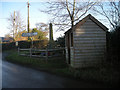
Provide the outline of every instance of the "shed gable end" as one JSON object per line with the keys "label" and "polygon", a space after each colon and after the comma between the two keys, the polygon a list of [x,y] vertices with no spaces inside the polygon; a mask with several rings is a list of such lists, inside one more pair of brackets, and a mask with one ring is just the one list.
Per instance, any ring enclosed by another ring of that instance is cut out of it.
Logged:
{"label": "shed gable end", "polygon": [[76,26],[75,31],[78,31],[80,28],[81,33],[82,31],[91,32],[106,32],[102,29],[104,28],[102,28],[97,24],[89,18],[83,23],[84,24],[78,25]]}
{"label": "shed gable end", "polygon": [[91,64],[89,63],[96,63],[104,59],[105,55],[104,57],[106,49],[106,33],[103,29],[90,19],[87,19],[86,22],[83,22],[85,23],[81,25],[76,27],[74,34],[74,66],[77,67],[81,67],[81,63],[86,66],[87,64],[87,66]]}

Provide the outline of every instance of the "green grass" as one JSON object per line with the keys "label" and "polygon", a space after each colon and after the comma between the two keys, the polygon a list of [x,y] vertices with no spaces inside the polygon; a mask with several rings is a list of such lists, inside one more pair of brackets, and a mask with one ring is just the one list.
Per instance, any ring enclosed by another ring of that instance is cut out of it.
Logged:
{"label": "green grass", "polygon": [[47,62],[46,62],[45,58],[32,58],[24,56],[19,56],[16,51],[11,51],[7,52],[10,53],[6,58],[6,60],[26,66],[34,67],[41,70],[46,70],[55,74],[68,77],[73,78],[79,80],[91,81],[103,83],[113,85],[118,84],[120,79],[120,75],[119,70],[118,70],[112,66],[108,63],[103,65],[104,66],[98,67],[84,68],[76,69],[69,67],[68,66],[65,62],[65,57],[61,57],[49,58]]}
{"label": "green grass", "polygon": [[41,68],[51,69],[50,68],[52,69],[57,68],[62,68],[66,67],[65,61],[63,60],[65,60],[64,57],[55,58],[57,57],[53,58],[49,58],[46,62],[46,58],[35,58],[31,57],[31,58],[27,56],[22,56],[18,55],[16,51],[11,51],[13,52],[9,51],[11,52],[7,52],[10,53],[7,57],[6,55],[6,60],[16,63],[28,66],[36,67]]}

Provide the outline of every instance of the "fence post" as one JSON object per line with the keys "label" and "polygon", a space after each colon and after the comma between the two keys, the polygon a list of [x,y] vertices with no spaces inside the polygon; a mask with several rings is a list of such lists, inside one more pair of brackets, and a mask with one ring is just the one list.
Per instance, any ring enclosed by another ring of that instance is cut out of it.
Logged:
{"label": "fence post", "polygon": [[18,55],[20,51],[20,50],[19,46],[18,49]]}
{"label": "fence post", "polygon": [[30,59],[32,55],[32,49],[30,47]]}
{"label": "fence post", "polygon": [[48,48],[46,48],[46,64],[48,60]]}

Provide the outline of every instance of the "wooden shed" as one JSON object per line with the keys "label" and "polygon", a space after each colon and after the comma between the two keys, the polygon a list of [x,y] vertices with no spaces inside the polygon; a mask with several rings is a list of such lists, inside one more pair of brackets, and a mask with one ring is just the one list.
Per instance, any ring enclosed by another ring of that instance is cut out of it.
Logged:
{"label": "wooden shed", "polygon": [[106,33],[108,30],[108,28],[106,27],[96,19],[90,14],[81,20],[75,25],[74,25],[73,29],[69,29],[69,30],[65,32],[65,41],[66,57],[66,62],[71,66],[75,68],[86,67],[95,65],[106,59]]}

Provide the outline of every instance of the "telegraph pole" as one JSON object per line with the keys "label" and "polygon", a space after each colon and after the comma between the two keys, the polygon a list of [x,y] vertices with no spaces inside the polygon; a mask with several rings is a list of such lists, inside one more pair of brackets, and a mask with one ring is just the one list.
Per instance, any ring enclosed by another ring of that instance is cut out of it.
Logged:
{"label": "telegraph pole", "polygon": [[[29,27],[29,4],[30,6],[29,0],[28,1],[27,6],[28,4],[27,8],[28,6],[28,25],[27,30],[28,28],[28,34],[30,32]],[[29,36],[28,39],[29,41]]]}
{"label": "telegraph pole", "polygon": [[15,40],[15,12],[14,10],[14,14],[13,25],[13,40]]}

